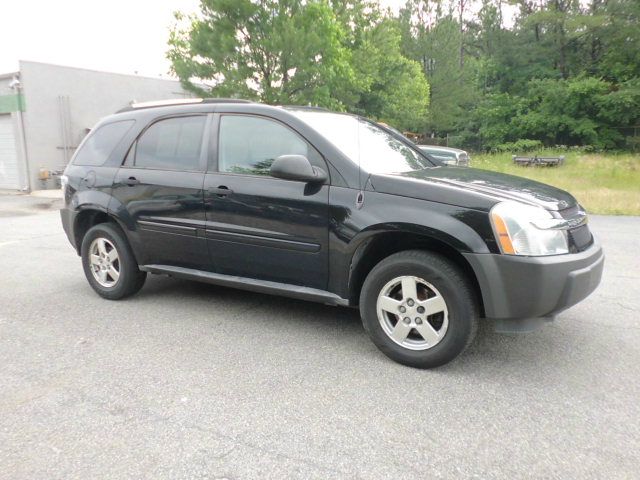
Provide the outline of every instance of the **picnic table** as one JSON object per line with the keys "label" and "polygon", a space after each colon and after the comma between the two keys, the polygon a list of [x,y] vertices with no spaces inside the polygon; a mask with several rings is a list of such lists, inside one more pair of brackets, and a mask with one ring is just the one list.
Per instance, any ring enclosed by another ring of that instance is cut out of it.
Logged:
{"label": "picnic table", "polygon": [[542,157],[536,155],[532,157],[512,155],[512,159],[513,163],[522,166],[559,166],[563,164],[565,159],[565,156],[551,157]]}

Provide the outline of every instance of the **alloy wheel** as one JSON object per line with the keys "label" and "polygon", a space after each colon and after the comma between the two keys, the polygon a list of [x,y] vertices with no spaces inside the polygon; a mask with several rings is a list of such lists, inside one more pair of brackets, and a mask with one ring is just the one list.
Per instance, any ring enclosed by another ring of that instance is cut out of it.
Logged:
{"label": "alloy wheel", "polygon": [[438,344],[444,337],[447,331],[449,323],[447,305],[442,295],[433,285],[418,277],[412,276],[401,276],[390,280],[380,291],[377,301],[377,316],[383,330],[396,344],[411,350],[427,350]]}
{"label": "alloy wheel", "polygon": [[120,260],[117,250],[111,241],[103,237],[100,237],[93,240],[89,248],[89,260],[91,273],[96,281],[103,287],[110,288],[116,285],[120,276]]}

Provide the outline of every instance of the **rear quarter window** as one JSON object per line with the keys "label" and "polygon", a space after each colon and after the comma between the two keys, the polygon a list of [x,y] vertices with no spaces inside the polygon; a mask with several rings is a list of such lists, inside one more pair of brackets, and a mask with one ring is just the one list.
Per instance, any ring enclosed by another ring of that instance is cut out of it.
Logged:
{"label": "rear quarter window", "polygon": [[73,165],[90,166],[100,166],[105,163],[115,148],[134,124],[134,120],[126,120],[103,125],[94,131],[90,133],[77,152],[73,161]]}

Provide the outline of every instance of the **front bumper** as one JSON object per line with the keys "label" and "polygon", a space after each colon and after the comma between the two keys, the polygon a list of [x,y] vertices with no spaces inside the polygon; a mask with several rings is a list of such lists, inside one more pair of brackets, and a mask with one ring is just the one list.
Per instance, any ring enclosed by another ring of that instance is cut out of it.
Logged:
{"label": "front bumper", "polygon": [[485,317],[495,319],[518,319],[552,318],[557,314],[581,301],[594,291],[600,282],[604,264],[604,252],[595,239],[593,245],[583,252],[555,256],[533,257],[492,254],[463,254],[474,270],[482,293]]}

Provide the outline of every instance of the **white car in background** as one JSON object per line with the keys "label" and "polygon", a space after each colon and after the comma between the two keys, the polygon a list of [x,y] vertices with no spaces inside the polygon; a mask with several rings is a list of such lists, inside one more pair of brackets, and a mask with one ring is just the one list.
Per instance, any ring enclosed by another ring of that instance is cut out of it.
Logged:
{"label": "white car in background", "polygon": [[417,145],[420,150],[441,162],[447,165],[466,166],[470,166],[470,158],[467,152],[463,150],[453,148],[427,145]]}

